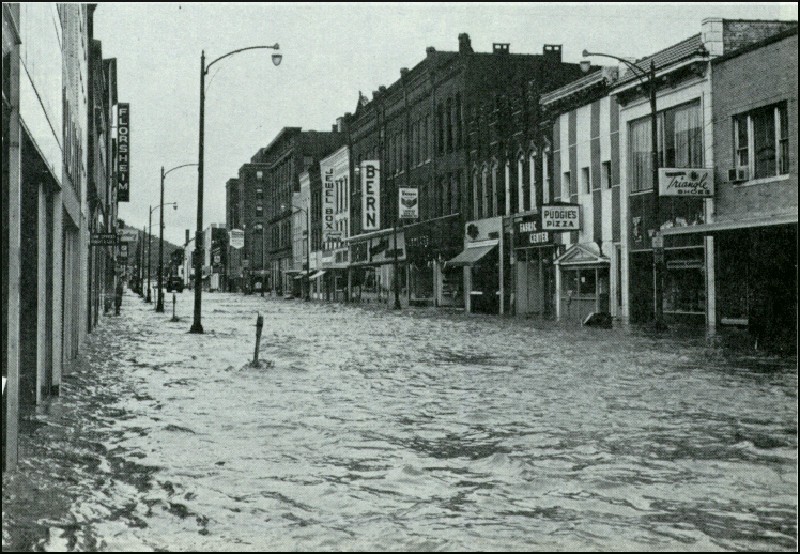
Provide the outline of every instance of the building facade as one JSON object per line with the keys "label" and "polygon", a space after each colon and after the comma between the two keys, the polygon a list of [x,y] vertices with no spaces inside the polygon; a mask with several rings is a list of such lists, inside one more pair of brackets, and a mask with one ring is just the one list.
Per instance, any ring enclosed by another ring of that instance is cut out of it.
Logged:
{"label": "building facade", "polygon": [[335,129],[329,132],[305,131],[298,127],[284,127],[268,146],[259,150],[251,159],[252,164],[266,164],[264,195],[264,241],[266,253],[265,258],[265,288],[279,295],[291,294],[294,286],[293,259],[292,247],[293,243],[291,226],[293,209],[291,205],[293,193],[299,192],[299,175],[317,161],[341,146],[344,140],[343,134]]}
{"label": "building facade", "polygon": [[798,220],[797,125],[797,63],[798,35],[796,27],[724,55],[712,61],[712,84],[716,196],[713,219],[705,225],[702,232],[713,237],[716,248],[714,275],[716,291],[715,311],[709,315],[718,326],[747,328],[758,342],[796,345],[797,319],[797,227]]}
{"label": "building facade", "polygon": [[113,275],[117,258],[113,248],[99,256],[107,266],[98,271],[98,256],[91,256],[90,233],[99,226],[100,216],[109,233],[117,230],[110,131],[116,94],[98,45],[93,39],[93,5],[41,3],[43,4],[3,4],[3,319],[3,468],[13,468],[17,461],[17,431],[19,418],[36,405],[59,393],[63,373],[67,372],[85,337],[97,321],[98,290],[105,290],[109,268]]}

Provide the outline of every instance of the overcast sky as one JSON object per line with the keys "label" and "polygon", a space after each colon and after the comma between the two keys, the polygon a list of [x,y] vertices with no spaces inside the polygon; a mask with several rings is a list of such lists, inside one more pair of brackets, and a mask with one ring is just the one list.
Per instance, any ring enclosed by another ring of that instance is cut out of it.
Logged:
{"label": "overcast sky", "polygon": [[[475,51],[490,51],[493,42],[510,43],[512,53],[540,53],[543,44],[562,44],[564,61],[578,62],[583,48],[639,58],[699,32],[703,17],[797,20],[797,5],[788,3],[738,4],[496,4],[179,4],[100,4],[95,14],[95,37],[103,42],[103,57],[117,57],[119,101],[131,104],[131,203],[120,203],[120,216],[129,225],[141,227],[148,222],[149,205],[159,205],[159,168],[197,162],[200,53],[204,48],[209,61],[244,46],[279,43],[284,60],[279,67],[272,66],[269,50],[246,52],[216,64],[206,82],[204,224],[225,221],[225,182],[284,126],[299,126],[305,129],[329,130],[337,117],[355,108],[359,90],[371,97],[371,92],[398,79],[400,67],[412,67],[424,58],[427,45],[440,50],[457,50],[459,32],[469,33]],[[197,169],[188,167],[169,174],[164,202],[178,201],[179,209],[165,211],[165,239],[182,245],[185,228],[194,235],[196,222]],[[154,214],[153,232],[157,234],[157,210]]]}

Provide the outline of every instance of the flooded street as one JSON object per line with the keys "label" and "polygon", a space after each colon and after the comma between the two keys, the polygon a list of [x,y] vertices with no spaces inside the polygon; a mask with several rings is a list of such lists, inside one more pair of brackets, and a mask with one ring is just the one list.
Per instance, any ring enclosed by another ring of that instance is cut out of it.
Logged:
{"label": "flooded street", "polygon": [[[627,329],[586,329],[425,309],[393,312],[384,308],[271,300],[254,296],[207,294],[203,297],[204,336],[190,335],[192,294],[178,294],[178,324],[128,292],[121,317],[109,319],[95,332],[62,387],[62,397],[25,418],[21,429],[19,471],[3,477],[3,550],[612,550],[797,550],[797,359],[737,353],[707,346],[704,338],[655,337]],[[271,367],[251,368],[256,315],[259,310],[265,319],[261,356]]]}

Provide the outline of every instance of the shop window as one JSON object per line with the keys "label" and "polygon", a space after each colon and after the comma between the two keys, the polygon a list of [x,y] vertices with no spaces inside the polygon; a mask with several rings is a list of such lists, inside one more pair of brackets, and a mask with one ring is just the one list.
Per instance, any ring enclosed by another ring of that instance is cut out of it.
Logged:
{"label": "shop window", "polygon": [[588,296],[596,294],[596,273],[594,269],[581,271],[579,272],[578,285],[578,291],[581,296]]}
{"label": "shop window", "polygon": [[734,117],[734,134],[735,142],[734,149],[735,161],[737,169],[746,169],[748,178],[761,179],[787,174],[789,170],[788,120],[787,105],[783,103],[778,105],[763,107]]}
{"label": "shop window", "polygon": [[703,250],[690,251],[676,251],[667,254],[663,307],[664,313],[687,314],[695,314],[700,315],[705,313],[706,300],[705,295],[705,277],[703,261]]}
{"label": "shop window", "polygon": [[567,172],[564,172],[563,177],[562,190],[566,190],[568,194],[572,194],[572,189],[571,176],[569,171],[565,171]]}

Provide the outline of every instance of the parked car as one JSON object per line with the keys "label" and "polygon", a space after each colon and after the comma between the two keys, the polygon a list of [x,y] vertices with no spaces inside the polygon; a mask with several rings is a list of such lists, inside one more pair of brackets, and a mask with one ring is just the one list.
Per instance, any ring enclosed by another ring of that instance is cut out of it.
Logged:
{"label": "parked car", "polygon": [[167,292],[175,291],[180,293],[183,292],[184,286],[183,280],[178,276],[170,276],[167,281],[166,288]]}

